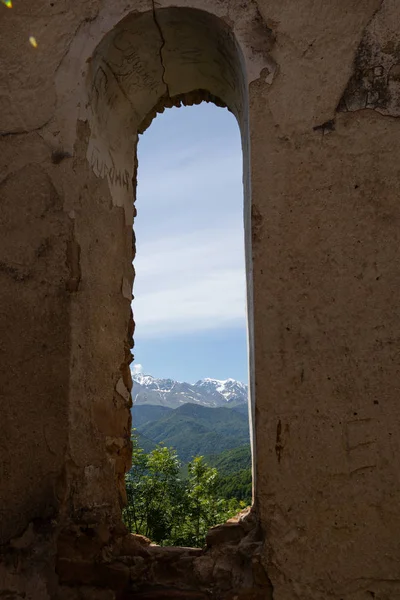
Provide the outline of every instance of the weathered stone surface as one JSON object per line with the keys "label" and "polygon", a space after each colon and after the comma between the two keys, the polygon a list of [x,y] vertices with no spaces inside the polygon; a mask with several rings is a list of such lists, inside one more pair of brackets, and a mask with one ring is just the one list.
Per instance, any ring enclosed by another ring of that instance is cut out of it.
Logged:
{"label": "weathered stone surface", "polygon": [[[153,593],[226,600],[274,599],[341,600],[390,599],[400,596],[399,433],[400,245],[398,196],[400,143],[399,100],[399,12],[397,0],[347,0],[283,2],[279,0],[122,0],[73,3],[20,0],[11,10],[0,4],[0,109],[0,596],[16,599],[104,600]],[[237,116],[243,141],[251,396],[254,463],[254,511],[210,533],[208,550],[164,550],[133,540],[121,523],[121,506],[124,502],[123,473],[130,463],[129,367],[134,330],[129,289],[134,280],[132,227],[137,167],[135,155],[138,135],[165,106],[196,103],[203,99],[228,107]],[[26,42],[33,33],[39,42],[36,51]]]}
{"label": "weathered stone surface", "polygon": [[124,536],[122,540],[120,553],[129,555],[130,554],[137,554],[138,550],[138,547],[146,547],[150,546],[151,542],[149,539],[144,536],[136,534],[130,534]]}
{"label": "weathered stone surface", "polygon": [[207,546],[212,546],[223,543],[236,542],[240,540],[245,536],[245,532],[242,526],[238,523],[228,523],[211,528],[207,534],[206,538],[206,542]]}
{"label": "weathered stone surface", "polygon": [[63,559],[59,559],[57,565],[57,573],[61,582],[70,586],[74,584],[78,586],[87,585],[109,588],[113,590],[125,589],[129,583],[130,577],[129,568],[122,564],[94,563],[90,561]]}
{"label": "weathered stone surface", "polygon": [[90,586],[80,587],[71,587],[61,585],[57,591],[57,595],[55,600],[116,600],[116,591],[110,590],[99,588],[95,588]]}
{"label": "weathered stone surface", "polygon": [[396,0],[385,0],[373,16],[365,29],[354,60],[354,69],[338,108],[341,111],[352,111],[366,109],[373,109],[387,115],[400,116],[400,16]]}
{"label": "weathered stone surface", "polygon": [[[185,590],[179,590],[172,588],[153,588],[135,593],[134,598],[141,600],[208,600],[209,596],[206,594],[193,591]],[[126,596],[124,600],[128,600],[130,596]]]}

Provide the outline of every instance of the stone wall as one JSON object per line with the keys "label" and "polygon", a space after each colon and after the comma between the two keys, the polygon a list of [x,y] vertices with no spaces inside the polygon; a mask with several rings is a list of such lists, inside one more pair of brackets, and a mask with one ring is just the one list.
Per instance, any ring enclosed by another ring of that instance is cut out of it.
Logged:
{"label": "stone wall", "polygon": [[[77,600],[81,598],[172,598],[385,600],[400,597],[399,540],[399,418],[398,414],[400,313],[397,297],[400,275],[398,184],[399,122],[400,11],[395,0],[267,1],[211,0],[116,0],[112,3],[16,0],[12,9],[1,6],[0,60],[3,77],[0,86],[0,358],[0,598]],[[243,144],[252,422],[253,426],[254,504],[250,517],[210,534],[208,550],[161,550],[128,536],[120,520],[125,491],[122,479],[130,461],[130,363],[134,323],[130,308],[134,272],[132,266],[137,137],[165,107],[207,100],[226,106],[238,117]],[[39,48],[29,47],[28,36],[35,35]]]}

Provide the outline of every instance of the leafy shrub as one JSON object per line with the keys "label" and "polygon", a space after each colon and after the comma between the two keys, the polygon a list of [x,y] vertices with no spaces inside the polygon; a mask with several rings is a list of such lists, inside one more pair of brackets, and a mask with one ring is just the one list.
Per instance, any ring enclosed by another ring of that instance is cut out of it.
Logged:
{"label": "leafy shrub", "polygon": [[144,535],[160,545],[200,546],[204,544],[205,536],[210,527],[223,522],[237,513],[247,504],[233,497],[226,499],[220,493],[220,483],[217,469],[209,467],[202,456],[195,457],[188,465],[188,474],[186,480],[180,477],[181,464],[175,450],[159,444],[147,454],[140,448],[137,435],[133,434],[132,468],[126,476],[126,487],[128,502],[123,511],[124,522],[131,532]]}

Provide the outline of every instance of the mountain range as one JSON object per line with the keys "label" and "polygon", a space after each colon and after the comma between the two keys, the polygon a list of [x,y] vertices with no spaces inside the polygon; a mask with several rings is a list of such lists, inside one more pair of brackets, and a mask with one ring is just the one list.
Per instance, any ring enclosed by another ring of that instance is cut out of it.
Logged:
{"label": "mountain range", "polygon": [[143,405],[163,406],[169,408],[177,408],[187,403],[191,403],[211,408],[222,407],[243,407],[247,410],[248,386],[233,379],[221,380],[208,378],[200,380],[195,383],[179,382],[172,379],[159,379],[139,373],[133,375],[132,399],[134,406]]}
{"label": "mountain range", "polygon": [[132,412],[132,425],[136,430],[140,446],[148,453],[160,442],[176,450],[181,460],[185,463],[197,455],[211,455],[215,457],[222,452],[243,446],[249,449],[249,431],[247,393],[247,386],[232,379],[223,381],[212,379],[204,379],[193,384],[178,382],[171,379],[157,379],[149,375],[136,374],[133,379],[132,397],[133,401]]}

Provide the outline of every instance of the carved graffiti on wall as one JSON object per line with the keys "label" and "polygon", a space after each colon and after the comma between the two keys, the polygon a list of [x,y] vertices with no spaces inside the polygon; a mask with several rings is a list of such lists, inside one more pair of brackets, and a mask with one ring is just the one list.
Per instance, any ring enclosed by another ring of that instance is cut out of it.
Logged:
{"label": "carved graffiti on wall", "polygon": [[121,91],[115,86],[110,85],[110,74],[106,72],[108,70],[102,62],[97,69],[94,77],[91,92],[91,98],[90,98],[93,109],[96,112],[102,109],[104,105],[111,109],[114,107],[121,93]]}
{"label": "carved graffiti on wall", "polygon": [[113,185],[120,186],[128,190],[129,190],[130,176],[128,171],[119,169],[112,165],[110,166],[100,155],[98,148],[94,146],[91,152],[89,162],[95,173],[98,177],[105,178]]}
{"label": "carved graffiti on wall", "polygon": [[381,9],[376,13],[364,32],[363,37],[357,51],[353,67],[353,72],[338,107],[338,111],[352,111],[364,109],[372,109],[393,116],[400,116],[400,33],[393,24],[397,22],[396,3],[382,3]]}
{"label": "carved graffiti on wall", "polygon": [[[92,79],[89,97],[92,136],[90,141],[89,160],[97,176],[107,178],[111,184],[128,188],[130,184],[128,171],[118,168],[118,153],[131,151],[127,136],[128,129],[134,133],[146,116],[166,93],[164,66],[160,53],[163,42],[157,29],[144,27],[141,19],[133,19],[119,27],[96,54],[92,63]],[[196,89],[208,89],[215,98],[227,103],[236,115],[241,114],[243,109],[244,84],[238,71],[237,46],[232,33],[221,30],[218,38],[209,28],[209,18],[204,16],[204,22],[200,28],[196,18],[196,39],[192,27],[182,27],[180,15],[175,29],[169,21],[175,35],[163,52],[174,65],[174,77],[182,87],[182,93],[192,92],[191,87],[196,82]]]}
{"label": "carved graffiti on wall", "polygon": [[[144,52],[146,46],[140,36],[130,31],[124,31],[117,32],[112,41],[112,48],[108,57],[108,65],[113,74],[126,93],[133,89],[143,88],[149,91],[156,91],[160,84],[159,72],[156,78],[148,64],[148,53]],[[154,51],[149,56],[153,58]]]}
{"label": "carved graffiti on wall", "polygon": [[346,448],[350,472],[352,474],[364,470],[368,470],[375,469],[377,465],[377,443],[374,420],[369,418],[358,419],[350,420],[345,424]]}

